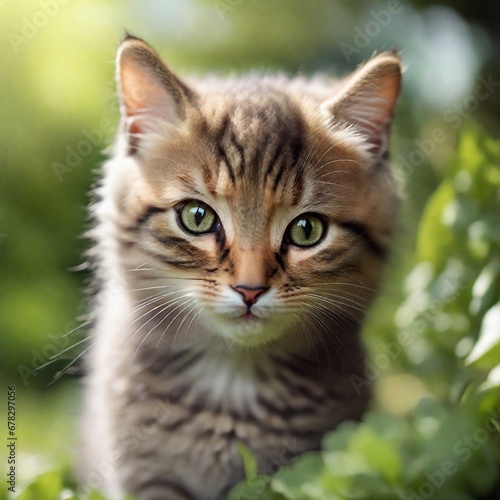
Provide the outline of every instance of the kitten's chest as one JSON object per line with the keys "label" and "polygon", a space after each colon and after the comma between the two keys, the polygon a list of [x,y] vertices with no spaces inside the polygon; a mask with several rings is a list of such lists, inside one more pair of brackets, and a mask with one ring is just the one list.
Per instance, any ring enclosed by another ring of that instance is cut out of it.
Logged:
{"label": "kitten's chest", "polygon": [[[358,406],[349,381],[337,372],[326,369],[298,356],[265,354],[245,356],[227,352],[213,354],[196,350],[186,350],[169,353],[150,359],[148,364],[127,383],[130,401],[158,401],[172,409],[162,425],[165,429],[186,427],[195,428],[205,434],[212,434],[219,426],[229,433],[243,439],[257,432],[279,435],[292,434],[306,437],[315,435],[321,428],[332,428],[332,419],[337,420],[339,412],[349,412],[349,405]],[[364,394],[360,399],[363,403],[367,400]]]}
{"label": "kitten's chest", "polygon": [[273,368],[270,359],[264,355],[259,359],[238,356],[232,357],[230,352],[215,354],[194,349],[186,349],[178,351],[172,351],[162,355],[153,356],[144,365],[138,377],[143,381],[140,387],[147,391],[149,397],[156,397],[178,406],[242,416],[256,412],[259,400],[263,394],[274,394],[281,389],[272,377]]}
{"label": "kitten's chest", "polygon": [[162,477],[168,472],[172,479],[187,486],[196,498],[221,498],[221,492],[243,478],[243,467],[236,445],[243,442],[256,458],[261,474],[271,474],[281,467],[290,463],[297,454],[319,447],[323,434],[347,418],[358,418],[365,408],[367,401],[366,395],[355,397],[344,379],[333,372],[324,372],[308,360],[300,361],[298,357],[274,356],[265,353],[250,357],[209,355],[205,351],[187,350],[146,357],[149,361],[126,371],[120,385],[126,396],[115,410],[114,418],[118,452],[130,454],[130,428],[135,430],[133,454],[135,474],[145,478],[151,475]]}

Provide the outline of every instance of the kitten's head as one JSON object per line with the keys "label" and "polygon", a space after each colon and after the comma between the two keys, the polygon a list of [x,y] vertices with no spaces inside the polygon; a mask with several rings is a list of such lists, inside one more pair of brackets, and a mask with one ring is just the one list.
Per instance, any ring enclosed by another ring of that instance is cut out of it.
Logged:
{"label": "kitten's head", "polygon": [[126,268],[144,271],[134,274],[138,300],[146,300],[166,317],[163,328],[180,316],[186,329],[201,321],[207,329],[243,345],[266,344],[294,329],[310,337],[327,335],[337,325],[360,321],[379,279],[380,267],[386,255],[397,205],[387,163],[388,135],[401,78],[400,60],[394,52],[379,54],[345,80],[334,82],[251,76],[238,79],[205,80],[188,85],[175,76],[144,41],[128,36],[120,47],[118,57],[118,82],[123,124],[115,160],[108,168],[113,184],[114,203],[125,225],[121,251]]}

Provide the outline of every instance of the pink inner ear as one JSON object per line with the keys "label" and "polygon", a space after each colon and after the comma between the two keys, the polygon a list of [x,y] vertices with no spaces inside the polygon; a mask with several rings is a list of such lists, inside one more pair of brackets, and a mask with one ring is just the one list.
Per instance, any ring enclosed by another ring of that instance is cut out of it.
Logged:
{"label": "pink inner ear", "polygon": [[132,116],[140,113],[147,112],[148,108],[151,109],[151,104],[160,97],[160,93],[166,94],[162,91],[161,86],[146,70],[133,64],[123,63],[121,70],[121,89],[124,103],[126,110],[127,116]]}
{"label": "pink inner ear", "polygon": [[374,120],[377,125],[381,127],[387,126],[391,121],[394,108],[398,93],[399,93],[399,87],[393,79],[388,76],[380,81],[377,85],[376,97],[374,97]]}
{"label": "pink inner ear", "polygon": [[374,145],[374,153],[378,155],[384,152],[387,147],[388,135],[388,130],[392,120],[395,103],[399,92],[399,86],[390,75],[381,80],[378,84],[377,94],[374,98],[375,102],[372,119],[372,126],[367,128],[371,131],[371,141]]}
{"label": "pink inner ear", "polygon": [[392,112],[397,93],[394,92],[394,88],[387,84],[383,84],[377,91],[377,95],[371,98],[367,96],[366,100],[363,100],[363,104],[360,108],[359,113],[353,115],[353,122],[358,124],[367,132],[370,142],[374,145],[373,153],[378,154],[386,147],[388,128],[392,120]]}
{"label": "pink inner ear", "polygon": [[140,125],[140,121],[138,120],[134,120],[128,127],[128,132],[132,135],[138,135],[143,134],[143,130]]}
{"label": "pink inner ear", "polygon": [[336,122],[355,126],[358,131],[363,134],[372,153],[378,156],[384,153],[387,146],[389,128],[393,117],[393,113],[400,87],[401,77],[401,69],[399,59],[392,56],[384,55],[374,59],[354,73],[345,83],[338,94],[331,100],[326,102],[325,106],[332,120],[332,125]]}
{"label": "pink inner ear", "polygon": [[130,125],[129,131],[134,134],[145,132],[145,129],[154,127],[153,122],[160,120],[172,123],[177,120],[177,114],[175,104],[173,98],[163,84],[159,76],[155,75],[148,69],[136,63],[123,61],[120,70],[121,92],[124,108],[124,112],[127,118],[135,118]]}
{"label": "pink inner ear", "polygon": [[128,132],[133,135],[142,134],[144,131],[141,125],[142,120],[137,119],[136,116],[147,110],[147,88],[145,75],[145,71],[132,64],[123,63],[120,71],[121,81],[121,90],[125,115],[129,118],[135,118],[129,121]]}
{"label": "pink inner ear", "polygon": [[373,145],[371,149],[373,153],[377,155],[383,153],[387,145],[388,136],[388,129],[392,120],[393,111],[399,90],[399,80],[398,75],[390,73],[376,77],[371,81],[362,83],[359,87],[355,87],[345,100],[340,102],[340,107],[338,114],[347,121],[359,127],[360,131],[365,133],[369,142]]}

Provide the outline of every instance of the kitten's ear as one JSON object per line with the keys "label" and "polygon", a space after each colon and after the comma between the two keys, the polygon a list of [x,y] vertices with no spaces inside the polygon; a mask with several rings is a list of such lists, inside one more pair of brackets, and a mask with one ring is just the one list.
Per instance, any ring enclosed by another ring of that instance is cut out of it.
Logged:
{"label": "kitten's ear", "polygon": [[131,147],[135,150],[142,136],[158,130],[160,124],[179,125],[185,118],[188,107],[194,99],[194,92],[168,69],[154,49],[141,39],[127,35],[119,47],[117,58],[117,80],[121,112]]}
{"label": "kitten's ear", "polygon": [[324,108],[328,114],[330,123],[333,127],[337,124],[354,126],[355,130],[363,135],[369,146],[369,151],[378,156],[383,156],[387,151],[389,132],[395,106],[400,89],[402,69],[399,55],[396,49],[377,55],[356,71],[348,79],[338,95],[323,104]]}

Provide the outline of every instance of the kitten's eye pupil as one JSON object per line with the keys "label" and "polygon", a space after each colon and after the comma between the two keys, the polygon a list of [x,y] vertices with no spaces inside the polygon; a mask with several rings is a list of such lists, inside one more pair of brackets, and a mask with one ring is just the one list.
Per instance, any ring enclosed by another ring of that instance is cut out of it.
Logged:
{"label": "kitten's eye pupil", "polygon": [[298,225],[302,227],[304,232],[304,236],[306,240],[309,240],[313,229],[313,225],[311,223],[309,219],[303,219],[298,222]]}
{"label": "kitten's eye pupil", "polygon": [[179,224],[181,228],[192,234],[202,234],[212,232],[217,228],[218,218],[214,210],[206,204],[197,200],[190,200],[183,204],[179,211]]}
{"label": "kitten's eye pupil", "polygon": [[205,215],[205,210],[201,207],[197,207],[191,210],[194,214],[194,219],[197,226],[201,226],[200,225]]}
{"label": "kitten's eye pupil", "polygon": [[310,247],[320,242],[325,233],[325,226],[321,218],[312,214],[305,214],[298,217],[288,226],[287,234],[289,242],[298,247]]}

